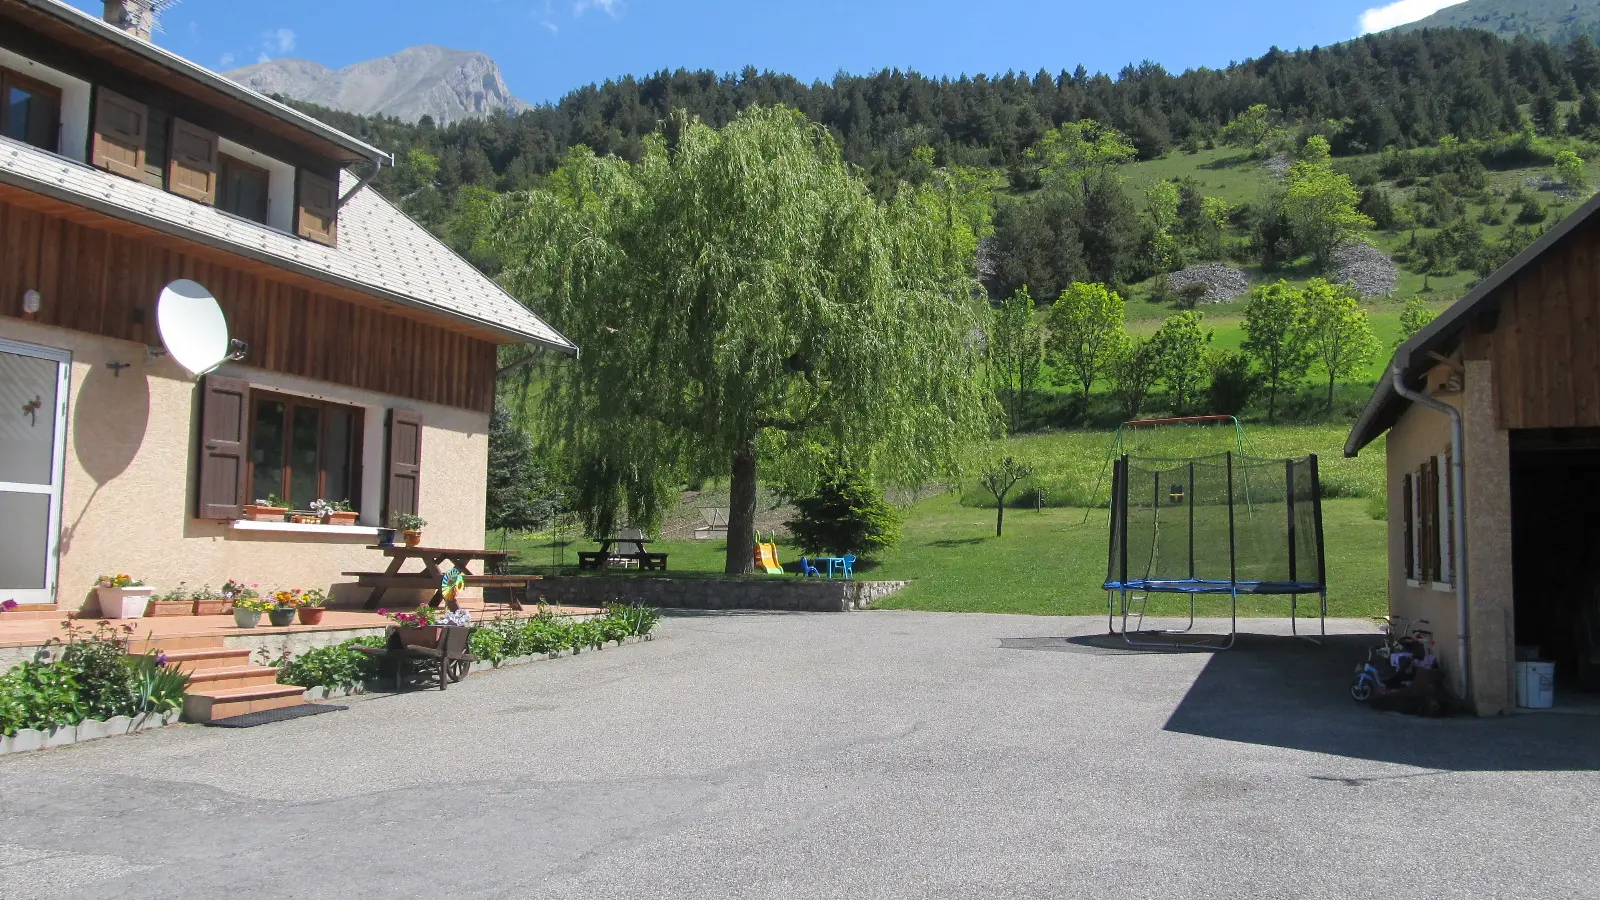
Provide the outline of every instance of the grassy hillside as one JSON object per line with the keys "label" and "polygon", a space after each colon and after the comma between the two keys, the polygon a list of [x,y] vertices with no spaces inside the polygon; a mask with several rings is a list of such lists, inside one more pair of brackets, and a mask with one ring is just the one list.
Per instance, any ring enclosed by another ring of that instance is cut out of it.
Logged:
{"label": "grassy hillside", "polygon": [[1403,33],[1428,28],[1475,28],[1492,32],[1506,38],[1512,38],[1520,34],[1551,42],[1567,42],[1581,34],[1600,37],[1600,0],[1470,0],[1446,8],[1428,17],[1397,29]]}

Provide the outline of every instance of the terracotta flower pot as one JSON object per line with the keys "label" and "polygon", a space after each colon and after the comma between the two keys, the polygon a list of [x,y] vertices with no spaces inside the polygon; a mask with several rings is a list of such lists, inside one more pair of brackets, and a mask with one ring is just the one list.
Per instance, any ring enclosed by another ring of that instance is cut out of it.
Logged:
{"label": "terracotta flower pot", "polygon": [[287,507],[274,507],[248,504],[243,507],[243,513],[246,518],[252,521],[277,522],[283,522],[289,511]]}
{"label": "terracotta flower pot", "polygon": [[338,526],[352,526],[356,524],[358,519],[359,513],[352,511],[335,511],[328,514],[326,518],[326,524]]}
{"label": "terracotta flower pot", "polygon": [[404,541],[406,546],[415,547],[420,545],[422,535],[422,531],[404,531]]}
{"label": "terracotta flower pot", "polygon": [[194,614],[194,602],[189,600],[156,600],[150,602],[147,615],[151,617],[188,616]]}
{"label": "terracotta flower pot", "polygon": [[296,616],[296,610],[293,608],[280,608],[267,611],[270,624],[274,627],[287,627],[294,623]]}
{"label": "terracotta flower pot", "polygon": [[321,623],[325,611],[325,607],[299,607],[296,611],[299,623],[303,625],[316,625]]}
{"label": "terracotta flower pot", "polygon": [[194,614],[198,616],[205,615],[224,615],[231,611],[232,607],[231,601],[226,599],[200,600],[194,601]]}
{"label": "terracotta flower pot", "polygon": [[442,635],[442,628],[438,626],[431,626],[413,627],[399,626],[398,629],[400,641],[404,646],[437,647]]}

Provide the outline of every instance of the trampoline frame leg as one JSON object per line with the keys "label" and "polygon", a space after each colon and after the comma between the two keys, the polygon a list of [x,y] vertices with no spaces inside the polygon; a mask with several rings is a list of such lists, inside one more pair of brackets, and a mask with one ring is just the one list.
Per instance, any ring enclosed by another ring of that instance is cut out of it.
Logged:
{"label": "trampoline frame leg", "polygon": [[1323,644],[1326,637],[1327,596],[1325,588],[1319,594],[1319,621],[1320,627],[1318,635],[1303,635],[1298,632],[1298,594],[1291,595],[1291,632],[1293,636],[1318,645]]}

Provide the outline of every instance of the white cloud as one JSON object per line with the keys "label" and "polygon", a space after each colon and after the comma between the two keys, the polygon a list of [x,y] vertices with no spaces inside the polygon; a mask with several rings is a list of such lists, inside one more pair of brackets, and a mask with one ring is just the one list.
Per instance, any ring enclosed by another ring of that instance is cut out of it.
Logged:
{"label": "white cloud", "polygon": [[623,0],[577,0],[574,6],[574,16],[581,16],[587,9],[598,9],[614,19],[618,16]]}
{"label": "white cloud", "polygon": [[264,52],[283,54],[292,52],[296,44],[296,35],[293,30],[286,28],[270,29],[262,34]]}
{"label": "white cloud", "polygon": [[273,58],[265,52],[262,52],[258,54],[256,61],[258,64],[270,62]]}
{"label": "white cloud", "polygon": [[1359,22],[1359,33],[1365,34],[1393,28],[1423,19],[1445,8],[1465,2],[1465,0],[1396,0],[1388,5],[1368,9],[1362,13]]}
{"label": "white cloud", "polygon": [[232,67],[236,61],[236,55],[230,52],[225,52],[221,57],[219,61],[219,68],[224,70]]}
{"label": "white cloud", "polygon": [[559,27],[553,22],[546,20],[541,20],[539,24],[548,30],[553,34],[559,34]]}

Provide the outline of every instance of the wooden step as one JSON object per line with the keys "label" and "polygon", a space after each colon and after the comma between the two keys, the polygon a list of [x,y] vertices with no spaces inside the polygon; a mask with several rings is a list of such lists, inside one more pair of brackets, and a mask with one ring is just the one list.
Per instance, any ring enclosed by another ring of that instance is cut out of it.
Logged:
{"label": "wooden step", "polygon": [[60,619],[66,617],[57,604],[25,604],[0,615],[0,621],[10,621],[52,619]]}
{"label": "wooden step", "polygon": [[191,674],[210,669],[230,668],[249,665],[249,660],[253,651],[249,648],[204,647],[192,649],[185,649],[166,651],[166,661],[168,666],[176,668],[180,671]]}
{"label": "wooden step", "polygon": [[130,653],[141,654],[150,650],[157,650],[170,653],[174,651],[209,648],[220,648],[226,646],[221,635],[195,635],[161,636],[146,634],[134,638],[130,643]]}
{"label": "wooden step", "polygon": [[272,667],[248,665],[241,665],[216,668],[209,668],[189,673],[189,692],[200,690],[210,691],[231,688],[265,686],[277,684],[278,669]]}
{"label": "wooden step", "polygon": [[293,685],[268,685],[260,686],[192,690],[185,698],[184,719],[193,722],[203,722],[251,713],[304,704],[304,688]]}

